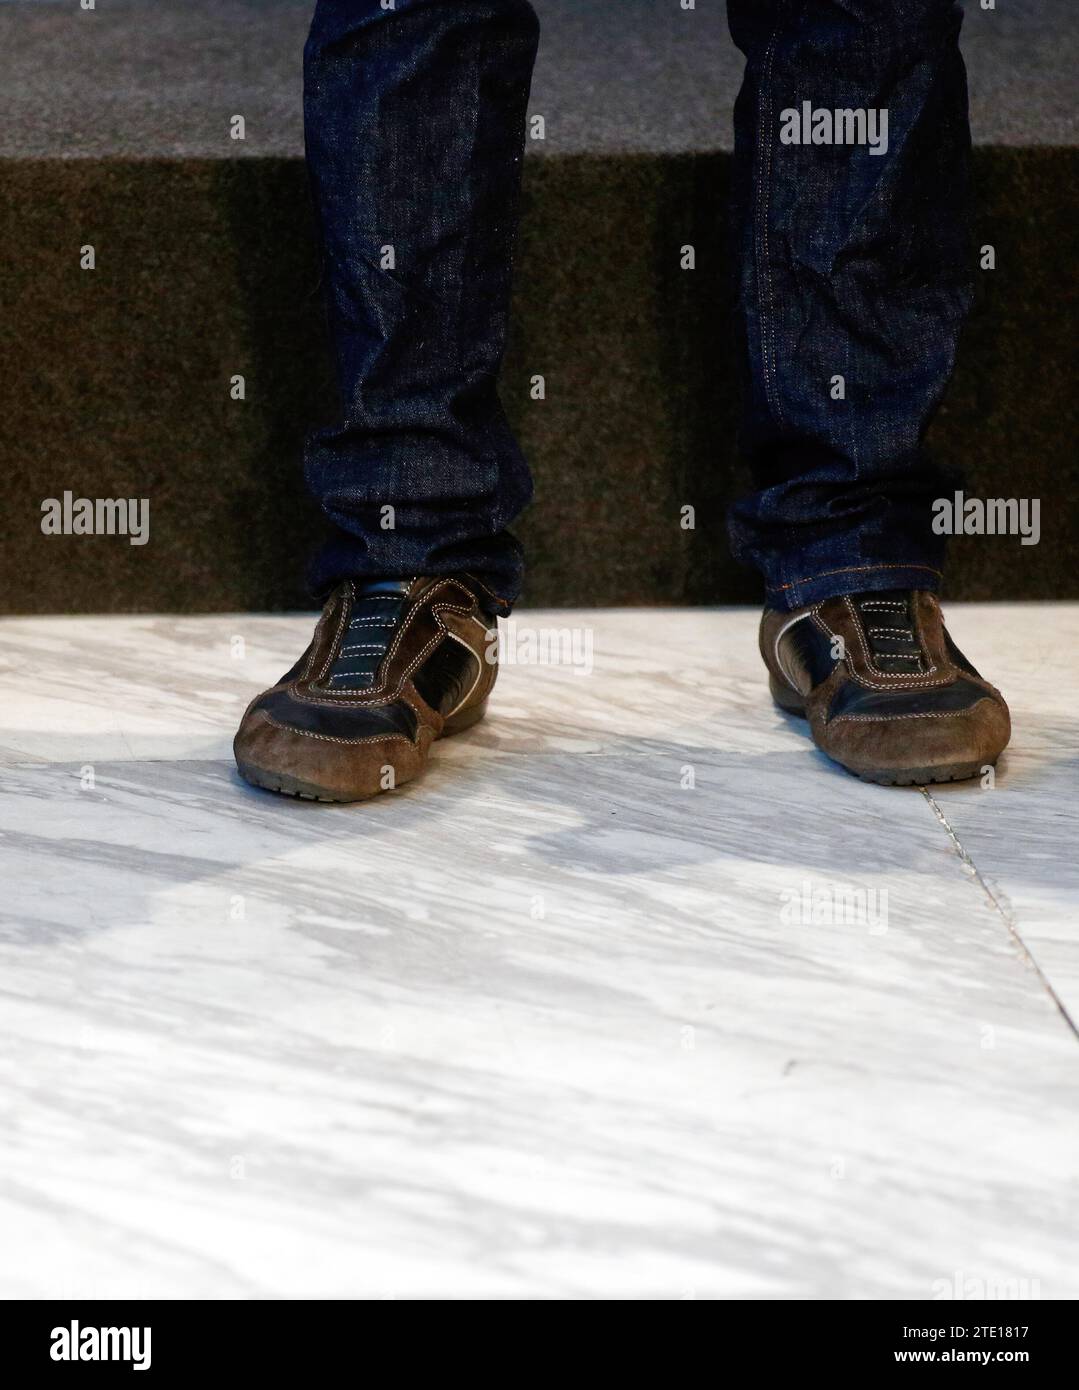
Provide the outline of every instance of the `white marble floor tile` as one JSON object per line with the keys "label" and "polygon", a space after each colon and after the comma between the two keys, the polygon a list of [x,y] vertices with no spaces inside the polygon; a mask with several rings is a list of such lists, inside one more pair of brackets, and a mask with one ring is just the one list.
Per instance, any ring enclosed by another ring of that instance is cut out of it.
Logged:
{"label": "white marble floor tile", "polygon": [[[163,758],[170,760],[228,757],[235,726],[249,698],[290,666],[310,638],[314,617],[312,616],[30,618],[3,620],[0,672],[6,703],[0,730],[0,762],[26,759]],[[476,732],[486,746],[521,752],[560,751],[583,754],[603,750],[611,740],[631,740],[646,751],[651,741],[707,735],[708,746],[722,745],[728,725],[739,725],[739,739],[770,739],[780,723],[760,724],[761,666],[756,650],[756,616],[747,610],[519,611],[505,631],[509,650],[527,658],[530,634],[566,632],[567,651],[583,655],[582,675],[572,665],[507,665],[499,677],[497,718]]]}
{"label": "white marble floor tile", "polygon": [[[227,758],[232,729],[247,697],[295,659],[310,620],[268,618],[13,620],[0,624],[3,765],[0,769],[0,1052],[6,1060],[0,1090],[0,1293],[30,1295],[349,1295],[933,1297],[962,1279],[1023,1280],[1044,1298],[1079,1295],[1073,1235],[1079,1210],[1079,1043],[1012,933],[1024,905],[987,894],[994,867],[965,859],[921,792],[865,786],[823,762],[796,726],[765,704],[750,612],[519,614],[519,624],[576,624],[594,631],[594,673],[507,667],[488,723],[440,746],[425,781],[367,806],[332,808],[276,799],[240,784]],[[797,921],[794,905],[839,887],[874,896],[863,920]],[[994,790],[939,799],[951,822],[1007,800],[1010,766]],[[1066,882],[1044,908],[1062,938],[1076,906]],[[1011,614],[955,618],[1001,631]],[[1026,609],[1013,624],[1017,644],[1032,630]]]}
{"label": "white marble floor tile", "polygon": [[965,641],[1010,703],[1014,736],[994,785],[975,795],[964,795],[961,788],[932,789],[937,809],[982,875],[985,887],[1079,1025],[1079,711],[1074,694],[1079,655],[1079,603],[957,607],[951,625],[961,646]]}

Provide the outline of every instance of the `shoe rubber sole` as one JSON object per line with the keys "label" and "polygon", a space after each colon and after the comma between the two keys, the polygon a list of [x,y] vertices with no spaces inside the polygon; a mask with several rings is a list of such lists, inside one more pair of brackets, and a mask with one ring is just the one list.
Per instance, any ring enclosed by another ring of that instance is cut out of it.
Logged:
{"label": "shoe rubber sole", "polygon": [[[870,767],[860,768],[831,758],[833,762],[861,780],[879,785],[914,786],[967,780],[979,776],[988,764],[984,762],[960,762],[927,766],[892,769],[883,769]],[[804,697],[770,673],[769,686],[774,703],[786,712],[803,718],[807,718]]]}
{"label": "shoe rubber sole", "polygon": [[[237,768],[243,779],[253,786],[282,795],[323,803],[348,804],[372,799],[382,793],[382,788],[362,794],[344,794],[283,772],[276,772],[261,768],[237,758]],[[466,730],[482,720],[487,711],[487,700],[473,708],[447,719],[437,738],[452,736]],[[395,784],[392,790],[396,790],[414,779],[409,777]]]}

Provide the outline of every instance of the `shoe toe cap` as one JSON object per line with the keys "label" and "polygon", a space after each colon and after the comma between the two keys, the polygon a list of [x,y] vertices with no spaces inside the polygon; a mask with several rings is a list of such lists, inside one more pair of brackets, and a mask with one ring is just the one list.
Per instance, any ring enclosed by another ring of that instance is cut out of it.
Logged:
{"label": "shoe toe cap", "polygon": [[944,780],[975,775],[983,768],[994,764],[1010,739],[1010,718],[1006,704],[997,694],[981,690],[976,698],[957,707],[913,708],[903,704],[891,709],[880,703],[870,710],[848,710],[829,719],[818,732],[818,743],[829,755],[860,775],[907,780]]}
{"label": "shoe toe cap", "polygon": [[359,800],[409,781],[421,768],[429,741],[410,706],[404,701],[370,705],[303,698],[290,688],[276,687],[256,699],[247,711],[234,740],[234,753],[241,772],[248,780],[271,789],[330,800]]}

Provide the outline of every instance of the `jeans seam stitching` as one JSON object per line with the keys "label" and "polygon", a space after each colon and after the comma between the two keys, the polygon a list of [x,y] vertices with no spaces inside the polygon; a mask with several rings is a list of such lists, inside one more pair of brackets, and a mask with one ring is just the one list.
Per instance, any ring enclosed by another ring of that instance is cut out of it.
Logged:
{"label": "jeans seam stitching", "polygon": [[897,569],[925,570],[943,578],[943,572],[934,567],[919,563],[905,562],[847,567],[826,571],[783,584],[766,586],[769,592],[780,592],[836,575],[848,573],[858,573]]}
{"label": "jeans seam stitching", "polygon": [[775,336],[772,312],[774,297],[769,250],[768,227],[769,199],[772,154],[770,83],[780,29],[778,23],[770,39],[766,52],[758,106],[760,138],[766,142],[763,167],[759,172],[757,196],[758,226],[757,253],[759,264],[758,281],[762,270],[766,293],[761,296],[760,318],[766,395],[780,425],[785,423],[777,386]]}

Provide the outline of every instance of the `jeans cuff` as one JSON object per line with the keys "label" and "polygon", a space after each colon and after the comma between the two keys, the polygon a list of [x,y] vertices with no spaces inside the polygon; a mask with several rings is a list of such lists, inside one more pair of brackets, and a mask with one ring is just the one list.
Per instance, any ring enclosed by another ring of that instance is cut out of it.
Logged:
{"label": "jeans cuff", "polygon": [[766,586],[767,604],[773,608],[789,611],[833,597],[862,592],[895,589],[918,589],[938,592],[943,580],[942,570],[926,564],[904,562],[854,566],[831,570],[781,585]]}

